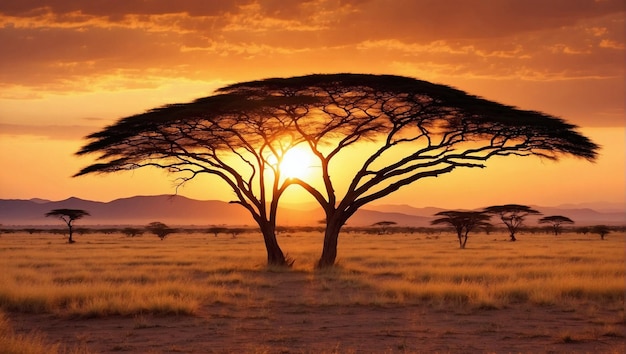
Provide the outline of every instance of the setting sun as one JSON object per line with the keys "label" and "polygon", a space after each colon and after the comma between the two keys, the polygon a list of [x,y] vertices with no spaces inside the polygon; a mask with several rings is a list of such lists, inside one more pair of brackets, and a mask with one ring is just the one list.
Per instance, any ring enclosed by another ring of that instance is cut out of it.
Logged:
{"label": "setting sun", "polygon": [[310,152],[309,152],[303,148],[295,147],[286,152],[280,165],[281,174],[288,178],[304,178],[309,174],[312,166],[313,158]]}

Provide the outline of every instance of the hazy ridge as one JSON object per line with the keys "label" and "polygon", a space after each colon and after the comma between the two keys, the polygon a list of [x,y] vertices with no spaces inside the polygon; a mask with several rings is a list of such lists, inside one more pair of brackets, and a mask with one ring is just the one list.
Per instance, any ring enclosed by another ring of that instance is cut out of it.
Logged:
{"label": "hazy ridge", "polygon": [[[86,210],[92,215],[79,222],[83,225],[142,225],[156,220],[173,225],[237,225],[242,226],[255,224],[251,216],[242,206],[218,200],[196,200],[181,196],[159,195],[157,196],[140,196],[118,199],[108,202],[91,201],[72,197],[61,201],[50,201],[36,198],[28,200],[0,199],[0,224],[7,226],[16,225],[49,225],[59,223],[52,219],[44,217],[45,213],[53,209],[66,208]],[[415,227],[428,226],[434,214],[445,209],[433,207],[418,208],[407,205],[369,205],[356,213],[347,223],[351,226],[365,226],[381,221],[394,221],[400,226],[411,226]],[[626,211],[620,205],[608,204],[601,211],[576,205],[567,205],[555,207],[532,206],[546,215],[562,215],[573,219],[577,225],[605,224],[610,225],[626,225]],[[300,206],[291,204],[279,210],[278,224],[288,226],[302,226],[319,225],[319,221],[324,218],[321,208],[315,208],[311,205]],[[537,217],[527,219],[528,226],[536,223]]]}

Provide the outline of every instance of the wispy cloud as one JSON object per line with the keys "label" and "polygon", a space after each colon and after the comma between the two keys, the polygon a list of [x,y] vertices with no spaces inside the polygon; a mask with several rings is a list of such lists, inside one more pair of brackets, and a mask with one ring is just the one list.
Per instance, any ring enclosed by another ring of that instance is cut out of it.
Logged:
{"label": "wispy cloud", "polygon": [[50,1],[7,1],[0,3],[0,41],[5,49],[0,57],[0,98],[16,98],[31,99],[51,92],[62,94],[158,88],[163,81],[180,80],[205,80],[240,81],[272,76],[285,76],[319,72],[353,71],[402,74],[424,78],[438,76],[500,80],[515,77],[522,80],[551,82],[557,80],[601,80],[624,76],[625,35],[623,30],[626,14],[622,0],[527,0],[458,0],[438,1],[416,0],[304,0],[300,1],[246,0],[205,1],[133,0],[114,2],[54,0]]}
{"label": "wispy cloud", "polygon": [[69,125],[32,125],[10,124],[0,123],[0,135],[11,136],[36,136],[48,139],[59,140],[79,140],[98,129],[97,127],[93,126]]}

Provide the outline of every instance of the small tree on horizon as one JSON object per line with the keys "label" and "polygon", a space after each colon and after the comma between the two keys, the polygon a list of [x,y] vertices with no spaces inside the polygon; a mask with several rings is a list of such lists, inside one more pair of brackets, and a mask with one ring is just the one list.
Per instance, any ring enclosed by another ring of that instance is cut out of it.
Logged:
{"label": "small tree on horizon", "polygon": [[163,240],[170,234],[175,232],[175,230],[170,228],[165,224],[160,222],[151,222],[146,228],[147,231],[156,235],[162,240]]}
{"label": "small tree on horizon", "polygon": [[67,224],[69,233],[68,242],[71,244],[75,242],[72,237],[73,233],[73,223],[74,221],[90,215],[87,211],[79,209],[54,209],[45,214],[46,217],[55,217],[63,221]]}
{"label": "small tree on horizon", "polygon": [[206,230],[207,233],[211,233],[215,236],[213,237],[218,237],[218,234],[227,232],[229,230],[225,227],[219,227],[215,226],[207,229]]}
{"label": "small tree on horizon", "polygon": [[552,228],[554,235],[557,236],[562,232],[562,224],[574,224],[574,221],[567,217],[559,215],[554,215],[552,216],[547,216],[542,218],[538,220],[538,223],[543,224],[550,224]]}
{"label": "small tree on horizon", "polygon": [[525,217],[529,215],[541,215],[539,211],[533,209],[528,206],[515,204],[507,204],[505,205],[491,206],[484,209],[484,213],[497,215],[506,226],[510,234],[510,241],[517,241],[515,235],[519,229],[523,224]]}
{"label": "small tree on horizon", "polygon": [[611,230],[608,226],[604,225],[596,225],[591,227],[590,232],[597,234],[601,237],[601,240],[605,240],[605,236],[611,232]]}
{"label": "small tree on horizon", "polygon": [[431,225],[448,224],[452,226],[455,229],[461,250],[465,248],[469,232],[474,230],[479,227],[484,227],[492,225],[488,221],[491,216],[483,212],[473,211],[443,211],[435,214],[435,216],[442,216],[439,218],[431,221]]}
{"label": "small tree on horizon", "polygon": [[373,226],[380,227],[380,231],[379,234],[386,234],[388,231],[388,229],[390,226],[397,225],[397,223],[393,221],[381,221],[373,224],[371,225]]}

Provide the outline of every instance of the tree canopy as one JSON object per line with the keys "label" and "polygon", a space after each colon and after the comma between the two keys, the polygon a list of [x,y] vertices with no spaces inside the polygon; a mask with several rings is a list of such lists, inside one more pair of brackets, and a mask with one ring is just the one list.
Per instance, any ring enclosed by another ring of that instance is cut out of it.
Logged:
{"label": "tree canopy", "polygon": [[[180,184],[189,181],[201,174],[211,174],[223,179],[234,192],[238,202],[250,211],[263,233],[270,263],[286,263],[275,236],[277,206],[282,193],[291,185],[299,185],[312,195],[324,209],[326,226],[323,251],[318,266],[334,265],[339,230],[359,208],[420,179],[448,173],[459,167],[485,167],[484,161],[495,156],[538,156],[554,160],[566,155],[581,157],[593,161],[596,157],[598,146],[576,131],[576,127],[559,118],[539,112],[522,110],[480,98],[450,87],[401,76],[358,74],[319,74],[288,78],[278,78],[234,84],[220,89],[216,94],[185,104],[173,104],[123,119],[101,131],[87,136],[89,141],[77,154],[99,153],[98,162],[84,168],[77,175],[117,171],[152,166],[178,173]],[[295,146],[305,146],[320,162],[315,179],[319,184],[303,178],[285,178],[278,167],[286,153]],[[350,146],[367,142],[374,148],[355,162],[354,175],[341,177],[350,182],[343,190],[337,190],[338,181],[333,179],[337,157]]]}
{"label": "tree canopy", "polygon": [[606,235],[611,232],[611,228],[605,225],[596,225],[592,227],[591,228],[590,232],[600,235],[601,239],[604,240]]}
{"label": "tree canopy", "polygon": [[175,232],[175,230],[170,228],[165,224],[161,222],[156,221],[150,223],[146,226],[146,230],[156,235],[157,236],[162,240],[163,240],[170,234]]}
{"label": "tree canopy", "polygon": [[567,217],[559,215],[554,215],[550,216],[545,216],[537,221],[541,224],[550,224],[552,227],[553,231],[555,235],[559,235],[561,232],[563,223],[564,224],[574,224],[574,221]]}
{"label": "tree canopy", "polygon": [[459,243],[460,249],[465,249],[469,233],[479,227],[489,226],[491,225],[488,221],[491,216],[483,212],[477,211],[442,211],[435,214],[438,218],[431,221],[431,225],[447,224],[451,226],[455,229]]}
{"label": "tree canopy", "polygon": [[507,204],[503,205],[491,206],[484,209],[484,213],[497,215],[506,226],[510,234],[510,241],[517,241],[515,235],[522,225],[527,215],[540,215],[540,212],[528,206],[515,204]]}

